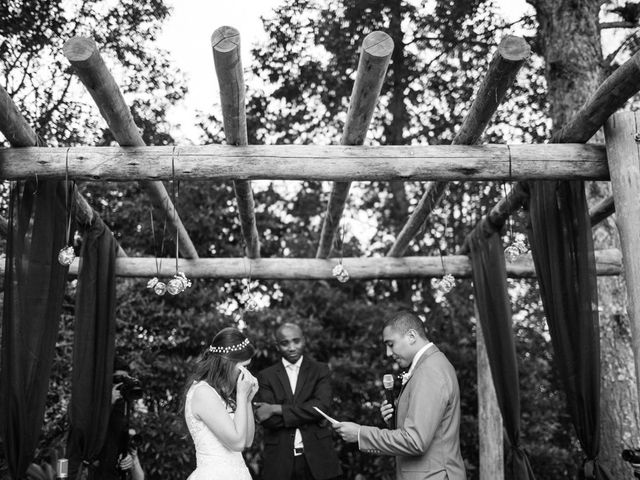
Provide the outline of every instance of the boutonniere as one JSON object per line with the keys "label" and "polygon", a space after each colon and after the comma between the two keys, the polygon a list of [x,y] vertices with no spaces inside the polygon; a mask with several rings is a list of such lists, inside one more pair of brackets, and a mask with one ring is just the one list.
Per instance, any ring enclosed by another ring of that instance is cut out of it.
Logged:
{"label": "boutonniere", "polygon": [[403,373],[399,374],[399,377],[403,386],[406,384],[410,377],[409,372],[401,372]]}

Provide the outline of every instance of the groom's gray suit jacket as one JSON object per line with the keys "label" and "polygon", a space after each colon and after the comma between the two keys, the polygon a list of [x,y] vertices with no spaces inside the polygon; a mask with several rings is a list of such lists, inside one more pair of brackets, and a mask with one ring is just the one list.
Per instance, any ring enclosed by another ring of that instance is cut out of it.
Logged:
{"label": "groom's gray suit jacket", "polygon": [[457,378],[453,367],[442,352],[433,344],[420,357],[411,376],[403,387],[397,402],[397,428],[392,430],[366,426],[361,427],[359,435],[359,446],[362,451],[396,456],[396,480],[466,480],[466,475],[459,444],[460,410],[460,396]]}

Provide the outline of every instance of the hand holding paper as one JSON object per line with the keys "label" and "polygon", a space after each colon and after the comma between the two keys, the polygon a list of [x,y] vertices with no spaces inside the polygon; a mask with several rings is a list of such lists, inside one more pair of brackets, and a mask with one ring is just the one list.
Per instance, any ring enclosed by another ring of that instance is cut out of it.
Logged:
{"label": "hand holding paper", "polygon": [[314,406],[313,408],[330,422],[332,425],[340,422],[329,416],[320,409],[319,408]]}

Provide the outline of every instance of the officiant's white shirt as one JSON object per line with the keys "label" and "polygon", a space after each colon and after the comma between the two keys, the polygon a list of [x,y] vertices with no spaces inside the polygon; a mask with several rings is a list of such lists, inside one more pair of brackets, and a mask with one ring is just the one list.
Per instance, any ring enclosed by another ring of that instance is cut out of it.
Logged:
{"label": "officiant's white shirt", "polygon": [[[303,359],[302,355],[296,363],[292,363],[288,361],[284,358],[282,358],[282,362],[285,368],[290,384],[292,392],[295,394],[295,391],[300,368]],[[295,433],[294,444],[294,448],[303,448],[303,443],[301,433],[299,429],[296,429]]]}

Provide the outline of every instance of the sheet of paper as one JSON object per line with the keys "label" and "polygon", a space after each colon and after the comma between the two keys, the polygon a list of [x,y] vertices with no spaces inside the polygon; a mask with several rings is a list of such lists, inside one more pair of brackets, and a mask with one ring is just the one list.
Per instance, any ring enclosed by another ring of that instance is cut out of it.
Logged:
{"label": "sheet of paper", "polygon": [[331,423],[333,424],[338,423],[340,422],[329,416],[320,409],[319,408],[314,406],[313,408],[317,411]]}

